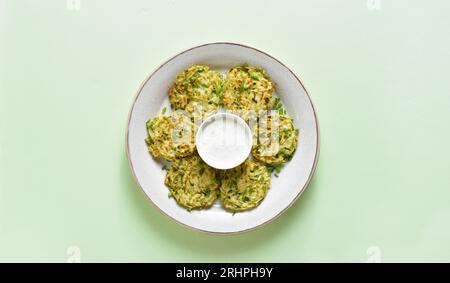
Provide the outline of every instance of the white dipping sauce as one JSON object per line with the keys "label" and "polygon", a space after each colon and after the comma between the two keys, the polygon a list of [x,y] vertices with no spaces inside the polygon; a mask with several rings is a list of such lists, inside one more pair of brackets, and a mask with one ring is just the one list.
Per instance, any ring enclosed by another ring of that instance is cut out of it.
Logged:
{"label": "white dipping sauce", "polygon": [[197,150],[201,158],[210,166],[219,169],[229,169],[237,166],[244,162],[250,153],[252,145],[252,138],[251,131],[247,124],[239,117],[235,115],[227,113],[218,113],[206,119],[201,125],[197,133],[196,140]]}

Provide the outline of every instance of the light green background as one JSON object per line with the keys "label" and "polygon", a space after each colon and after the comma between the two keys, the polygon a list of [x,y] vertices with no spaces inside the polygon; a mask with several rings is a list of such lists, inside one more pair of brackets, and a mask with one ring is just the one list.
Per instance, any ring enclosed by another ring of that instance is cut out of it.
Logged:
{"label": "light green background", "polygon": [[[66,261],[68,248],[74,245],[81,250],[81,261],[346,261],[365,262],[379,255],[382,261],[450,261],[450,138],[449,131],[450,113],[450,2],[446,0],[421,1],[401,0],[381,0],[381,9],[369,9],[365,0],[263,1],[220,1],[198,0],[134,1],[81,0],[81,10],[73,11],[66,8],[66,0],[38,1],[0,0],[0,261]],[[133,181],[125,155],[124,137],[128,112],[136,90],[145,77],[164,61],[178,52],[196,45],[216,41],[235,41],[262,49],[284,62],[302,78],[317,108],[321,132],[321,152],[316,174],[308,190],[288,212],[271,224],[250,233],[227,237],[206,235],[190,231],[171,222],[150,205]]]}

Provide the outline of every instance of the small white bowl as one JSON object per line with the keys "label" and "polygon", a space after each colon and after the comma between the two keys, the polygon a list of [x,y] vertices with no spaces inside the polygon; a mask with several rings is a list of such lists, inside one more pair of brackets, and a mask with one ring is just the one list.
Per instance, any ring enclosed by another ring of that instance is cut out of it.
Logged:
{"label": "small white bowl", "polygon": [[228,169],[233,168],[243,163],[248,157],[251,151],[252,145],[252,134],[250,128],[244,120],[238,116],[230,113],[222,112],[213,115],[204,120],[197,131],[196,138],[196,144],[197,150],[200,156],[208,165],[217,169]]}

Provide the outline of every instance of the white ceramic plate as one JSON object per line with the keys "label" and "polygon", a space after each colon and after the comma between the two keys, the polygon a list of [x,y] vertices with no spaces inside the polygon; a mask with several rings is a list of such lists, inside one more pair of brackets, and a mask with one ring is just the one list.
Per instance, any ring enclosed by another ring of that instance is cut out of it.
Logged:
{"label": "white ceramic plate", "polygon": [[[179,223],[190,228],[205,232],[221,234],[229,234],[247,231],[261,226],[276,218],[289,208],[299,197],[306,188],[313,174],[317,160],[319,148],[318,139],[318,125],[314,108],[309,95],[299,79],[289,68],[273,57],[254,48],[234,43],[212,43],[195,47],[182,52],[164,63],[146,79],[140,88],[130,112],[126,140],[127,152],[130,165],[137,182],[152,203],[167,216]],[[277,93],[281,98],[287,111],[294,119],[295,126],[300,130],[298,147],[291,161],[285,164],[278,178],[272,176],[271,185],[266,197],[258,207],[250,211],[233,214],[224,210],[221,206],[219,201],[210,208],[205,210],[194,210],[190,212],[179,206],[173,198],[168,198],[168,190],[164,183],[165,171],[161,170],[162,164],[149,155],[145,142],[146,134],[146,121],[150,118],[160,114],[162,107],[171,108],[166,93],[177,75],[189,66],[196,64],[202,64],[223,70],[240,65],[245,64],[263,67],[277,86]]]}

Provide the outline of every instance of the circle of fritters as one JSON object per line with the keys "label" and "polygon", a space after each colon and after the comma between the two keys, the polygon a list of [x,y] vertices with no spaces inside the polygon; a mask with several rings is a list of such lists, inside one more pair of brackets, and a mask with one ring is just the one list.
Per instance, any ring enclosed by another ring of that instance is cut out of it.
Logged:
{"label": "circle of fritters", "polygon": [[220,189],[220,198],[225,208],[232,211],[244,211],[256,207],[263,200],[270,185],[270,176],[266,167],[259,162],[248,159],[238,167],[224,171],[223,171],[222,182]]}
{"label": "circle of fritters", "polygon": [[195,150],[195,126],[190,117],[176,113],[168,116],[158,116],[151,119],[146,123],[148,136],[146,141],[149,152],[155,157],[161,157],[166,160],[173,161],[179,158],[185,157],[193,154]]}
{"label": "circle of fritters", "polygon": [[295,129],[293,119],[284,115],[276,115],[272,116],[266,116],[260,117],[259,122],[254,128],[253,136],[257,138],[252,148],[252,154],[254,158],[270,165],[274,165],[284,163],[292,159],[297,146],[298,138],[298,130]]}
{"label": "circle of fritters", "polygon": [[220,182],[217,175],[217,171],[203,162],[199,156],[196,154],[189,157],[178,159],[172,163],[171,167],[167,173],[165,179],[165,183],[169,188],[170,192],[169,195],[175,198],[178,203],[188,209],[196,209],[209,207],[217,199]]}
{"label": "circle of fritters", "polygon": [[177,110],[182,109],[195,117],[193,118],[204,118],[217,112],[220,105],[223,80],[221,73],[215,70],[211,70],[208,66],[194,65],[185,70],[177,76],[175,81],[169,90],[168,94],[172,109]]}

